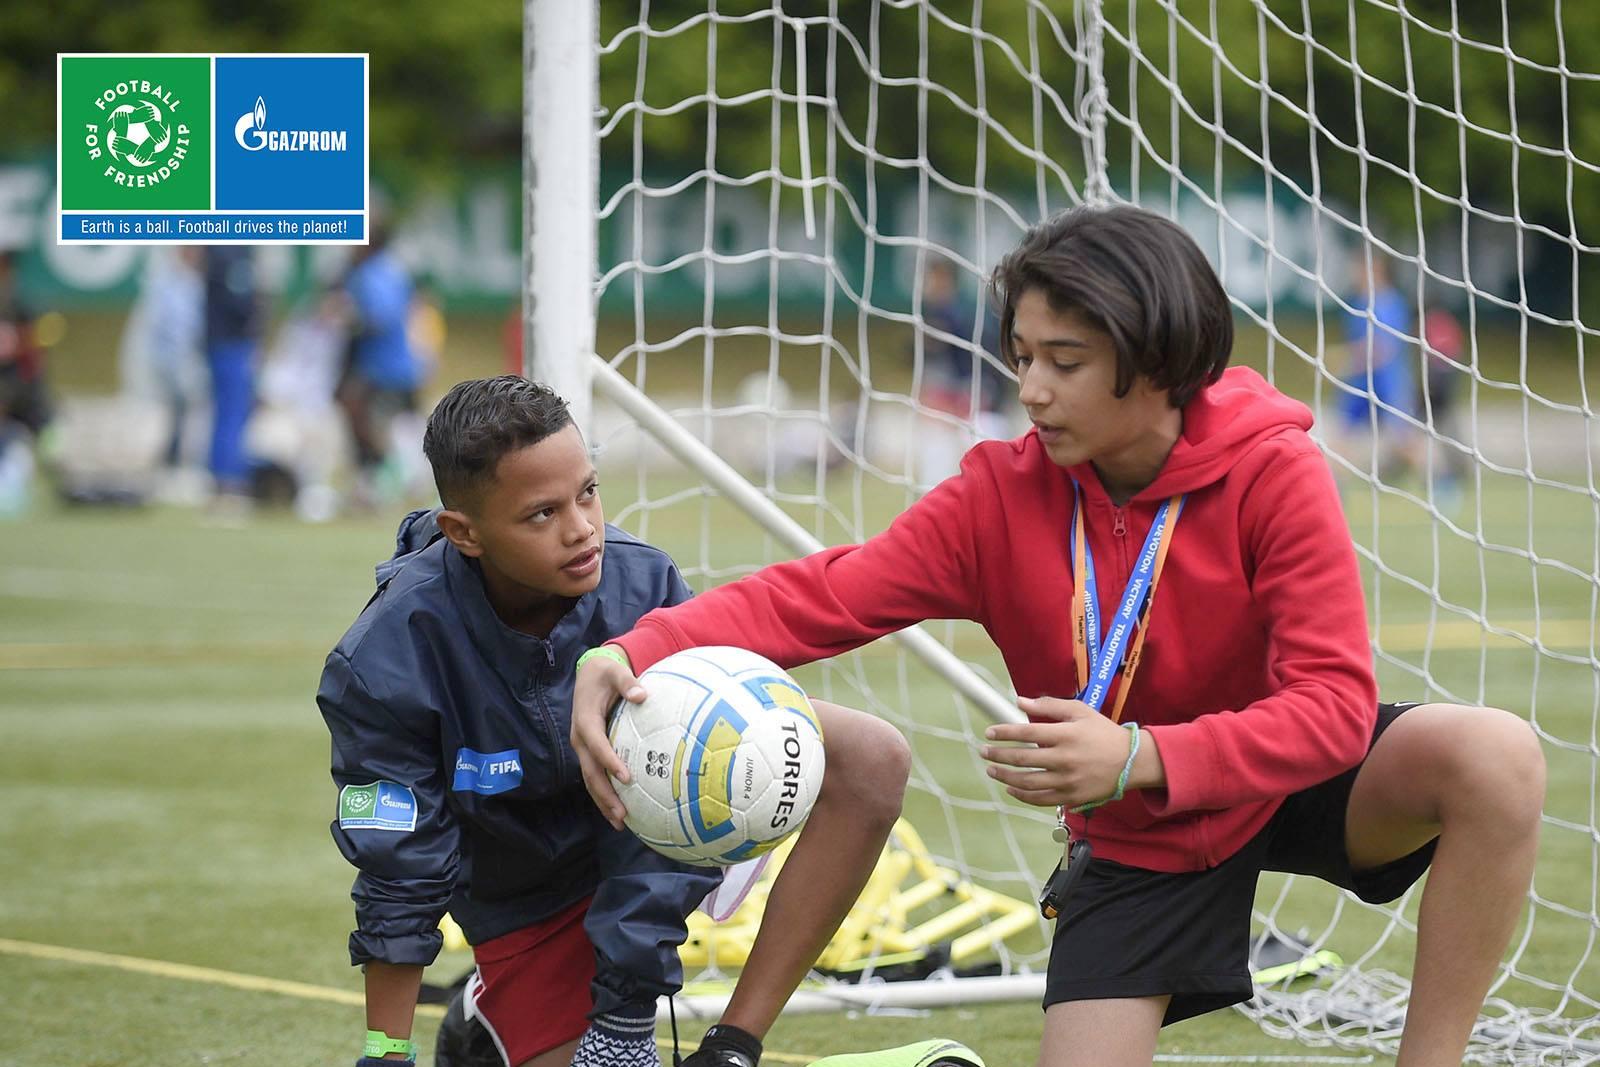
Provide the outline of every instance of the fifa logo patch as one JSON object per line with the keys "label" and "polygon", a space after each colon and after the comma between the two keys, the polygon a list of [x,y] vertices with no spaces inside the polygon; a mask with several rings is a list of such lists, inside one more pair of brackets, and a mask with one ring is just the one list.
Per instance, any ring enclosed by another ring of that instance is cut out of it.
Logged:
{"label": "fifa logo patch", "polygon": [[481,753],[469,748],[463,747],[458,750],[453,767],[452,790],[459,792],[472,792],[482,795],[494,795],[510,791],[521,785],[523,778],[523,769],[518,748],[489,753]]}

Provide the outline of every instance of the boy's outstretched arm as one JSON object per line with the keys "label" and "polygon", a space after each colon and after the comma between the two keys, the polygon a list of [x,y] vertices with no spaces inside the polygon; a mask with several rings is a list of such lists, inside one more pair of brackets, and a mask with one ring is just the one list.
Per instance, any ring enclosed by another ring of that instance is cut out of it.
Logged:
{"label": "boy's outstretched arm", "polygon": [[621,697],[638,704],[646,695],[632,671],[646,669],[669,654],[691,647],[724,644],[747,648],[787,668],[839,655],[912,624],[931,619],[983,619],[983,600],[974,530],[998,511],[992,479],[970,453],[960,476],[943,482],[900,515],[886,530],[861,544],[828,548],[802,558],[772,565],[682,603],[649,612],[628,632],[607,643],[629,662],[598,656],[588,658],[577,673],[572,708],[571,738],[587,789],[608,820],[620,827],[624,809],[605,773],[626,774],[606,738],[606,716]]}

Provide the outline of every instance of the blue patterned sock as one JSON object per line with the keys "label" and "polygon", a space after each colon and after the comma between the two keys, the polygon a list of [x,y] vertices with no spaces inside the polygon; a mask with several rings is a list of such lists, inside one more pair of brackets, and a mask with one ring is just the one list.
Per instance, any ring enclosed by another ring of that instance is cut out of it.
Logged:
{"label": "blue patterned sock", "polygon": [[655,1043],[655,1017],[653,1013],[647,1016],[629,1017],[612,1014],[596,1015],[582,1036],[572,1061],[572,1067],[662,1067]]}

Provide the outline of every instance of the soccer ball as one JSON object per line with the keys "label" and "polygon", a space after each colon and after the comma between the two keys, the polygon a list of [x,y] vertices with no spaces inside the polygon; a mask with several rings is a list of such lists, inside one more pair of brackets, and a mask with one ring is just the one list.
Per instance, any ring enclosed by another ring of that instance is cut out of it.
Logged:
{"label": "soccer ball", "polygon": [[818,794],[825,767],[821,725],[805,693],[781,668],[755,653],[734,647],[710,646],[686,650],[663,659],[639,676],[649,695],[643,704],[618,703],[608,724],[611,744],[633,776],[629,784],[612,781],[627,809],[626,824],[644,843],[666,856],[700,866],[728,866],[767,852],[803,825]]}
{"label": "soccer ball", "polygon": [[115,159],[141,167],[151,165],[156,154],[166,149],[171,139],[171,125],[163,121],[161,109],[152,101],[142,99],[137,105],[123,104],[113,110],[108,121],[107,148]]}

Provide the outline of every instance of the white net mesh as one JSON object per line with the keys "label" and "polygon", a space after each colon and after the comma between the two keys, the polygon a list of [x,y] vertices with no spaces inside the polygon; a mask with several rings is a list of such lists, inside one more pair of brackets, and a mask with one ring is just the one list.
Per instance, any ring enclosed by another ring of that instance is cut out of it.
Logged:
{"label": "white net mesh", "polygon": [[[603,4],[600,37],[599,353],[828,544],[866,538],[953,466],[971,441],[1020,429],[979,286],[1031,221],[1088,198],[1131,200],[1178,218],[1205,246],[1234,300],[1241,329],[1235,356],[1316,408],[1366,572],[1376,651],[1385,698],[1496,704],[1528,717],[1545,743],[1551,778],[1531,906],[1493,989],[1472,1055],[1479,1062],[1600,1062],[1600,961],[1596,616],[1600,544],[1587,363],[1600,192],[1600,78],[1568,46],[1600,31],[1592,6],[1357,0],[1017,3],[833,0],[828,5]],[[992,789],[974,752],[986,719],[897,648],[881,643],[801,675],[817,695],[884,715],[911,737],[917,756],[907,813],[943,864],[986,887],[1027,900],[1054,857],[1045,819]],[[1419,894],[1376,908],[1306,880],[1272,877],[1257,896],[1260,924],[1346,961],[1329,981],[1263,991],[1249,1009],[1266,1029],[1314,1042],[1393,1050],[1398,1040]],[[670,550],[695,583],[714,585],[785,555],[774,541],[602,402],[593,429],[613,519]],[[956,965],[1042,970],[1049,934],[1043,926]],[[997,654],[973,627],[935,623],[933,633],[1010,695]]]}

